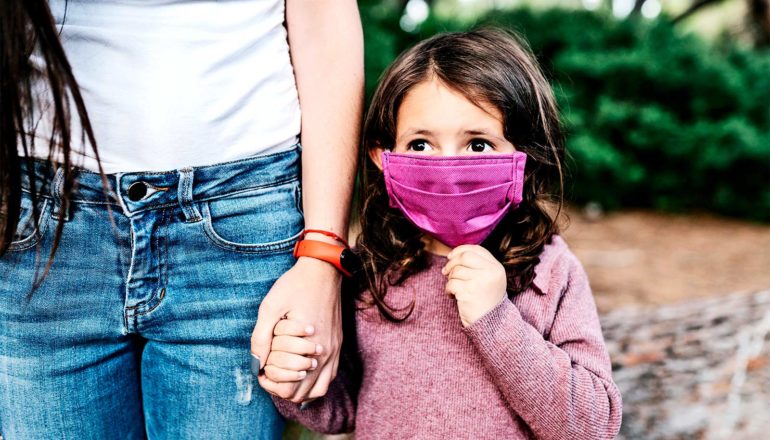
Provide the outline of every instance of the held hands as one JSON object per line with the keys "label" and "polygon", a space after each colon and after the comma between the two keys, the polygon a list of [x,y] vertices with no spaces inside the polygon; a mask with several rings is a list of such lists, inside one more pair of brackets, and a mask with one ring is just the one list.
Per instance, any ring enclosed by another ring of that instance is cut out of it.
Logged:
{"label": "held hands", "polygon": [[[279,397],[298,402],[323,396],[336,375],[341,347],[342,335],[340,296],[341,276],[335,268],[326,262],[301,256],[295,265],[277,280],[261,304],[257,321],[251,340],[251,353],[260,359],[264,372],[257,377],[261,386],[270,393]],[[301,344],[291,339],[274,337],[276,329],[282,330],[282,336],[297,336],[299,330],[286,322],[314,323],[309,329],[306,325],[298,326],[306,340]],[[304,355],[313,355],[313,358],[300,359]]]}
{"label": "held hands", "polygon": [[501,302],[506,296],[507,277],[503,265],[486,249],[477,245],[462,245],[453,249],[447,256],[448,261],[442,272],[448,279],[445,291],[455,297],[463,326],[468,327]]}
{"label": "held hands", "polygon": [[314,327],[289,319],[283,319],[277,323],[274,329],[271,351],[267,359],[263,374],[258,377],[260,385],[273,394],[300,404],[305,399],[281,393],[282,389],[290,389],[306,378],[308,373],[314,371],[318,366],[318,361],[316,357],[323,353],[323,347],[308,339],[315,333]]}

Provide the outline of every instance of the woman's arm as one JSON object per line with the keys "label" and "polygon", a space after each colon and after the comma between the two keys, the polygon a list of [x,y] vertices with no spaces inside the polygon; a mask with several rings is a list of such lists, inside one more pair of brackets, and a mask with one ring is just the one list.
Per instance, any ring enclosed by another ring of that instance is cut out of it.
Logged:
{"label": "woman's arm", "polygon": [[586,275],[575,257],[567,253],[562,267],[567,273],[562,295],[548,339],[523,319],[516,306],[506,298],[496,307],[466,329],[467,333],[512,410],[526,422],[539,439],[612,439],[618,434],[621,420],[621,396],[611,377],[611,365],[603,339],[595,306]]}
{"label": "woman's arm", "polygon": [[[347,234],[350,203],[354,180],[363,98],[363,36],[357,5],[354,0],[286,0],[286,19],[290,49],[297,85],[302,115],[301,133],[303,202],[306,228],[331,231],[343,237]],[[273,326],[283,316],[302,322],[312,323],[318,329],[312,339],[323,346],[325,352],[319,359],[319,367],[297,385],[292,385],[294,398],[298,400],[323,396],[337,371],[342,337],[340,319],[340,275],[333,266],[323,261],[303,257],[277,281],[261,305],[257,324],[252,337],[252,352],[265,360],[270,349]],[[330,241],[327,236],[310,234],[306,237],[315,240]]]}

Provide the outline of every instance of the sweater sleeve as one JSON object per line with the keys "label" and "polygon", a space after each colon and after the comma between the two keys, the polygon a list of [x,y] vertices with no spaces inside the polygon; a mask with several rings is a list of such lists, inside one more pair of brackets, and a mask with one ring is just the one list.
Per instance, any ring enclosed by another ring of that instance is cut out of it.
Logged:
{"label": "sweater sleeve", "polygon": [[326,434],[336,434],[353,432],[355,425],[356,403],[359,384],[355,379],[356,374],[352,369],[355,365],[344,352],[336,378],[331,382],[326,395],[314,400],[303,407],[290,401],[272,396],[274,402],[279,412],[286,418],[297,422],[314,431]]}
{"label": "sweater sleeve", "polygon": [[613,439],[619,431],[621,420],[621,396],[611,376],[611,364],[603,338],[595,305],[586,275],[576,258],[572,257],[569,262],[568,274],[550,331],[546,337],[524,320],[514,303],[506,298],[497,306],[465,330],[512,411],[525,421],[539,439]]}

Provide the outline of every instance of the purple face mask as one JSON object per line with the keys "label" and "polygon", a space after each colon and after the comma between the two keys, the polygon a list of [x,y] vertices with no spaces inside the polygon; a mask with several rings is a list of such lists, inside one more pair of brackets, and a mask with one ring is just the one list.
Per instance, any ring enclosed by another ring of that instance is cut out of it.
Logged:
{"label": "purple face mask", "polygon": [[464,244],[479,244],[488,236],[510,209],[517,207],[521,202],[526,156],[523,152],[504,154],[442,157],[407,154],[398,154],[386,151],[382,156],[384,176],[391,207],[400,209],[409,220],[422,230],[449,246],[454,247]]}

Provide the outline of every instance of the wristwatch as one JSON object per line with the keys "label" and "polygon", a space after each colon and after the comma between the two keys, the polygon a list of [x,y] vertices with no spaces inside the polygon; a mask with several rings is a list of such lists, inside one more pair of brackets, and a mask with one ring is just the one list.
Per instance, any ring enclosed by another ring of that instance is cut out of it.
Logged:
{"label": "wristwatch", "polygon": [[357,255],[345,246],[332,244],[325,242],[313,240],[299,239],[295,245],[293,254],[296,259],[303,256],[318,259],[330,263],[346,276],[350,277],[361,269],[360,261]]}

